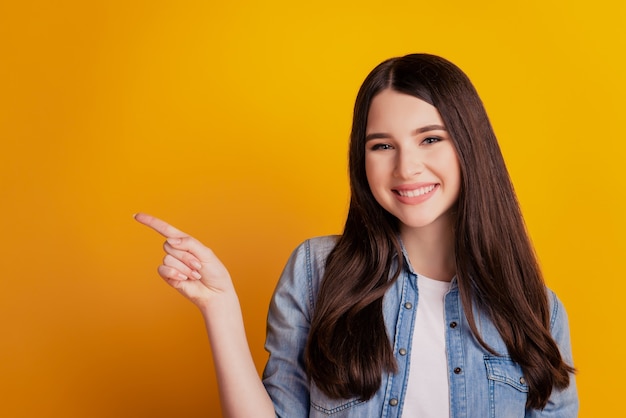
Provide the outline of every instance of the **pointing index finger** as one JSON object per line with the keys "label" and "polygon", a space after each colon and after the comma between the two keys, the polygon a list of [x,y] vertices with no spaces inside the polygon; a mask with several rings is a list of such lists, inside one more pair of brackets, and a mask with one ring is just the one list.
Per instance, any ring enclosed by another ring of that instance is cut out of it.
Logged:
{"label": "pointing index finger", "polygon": [[167,238],[184,238],[189,235],[170,225],[166,222],[160,219],[150,215],[143,213],[138,213],[134,215],[134,219],[138,222],[154,230],[160,234]]}

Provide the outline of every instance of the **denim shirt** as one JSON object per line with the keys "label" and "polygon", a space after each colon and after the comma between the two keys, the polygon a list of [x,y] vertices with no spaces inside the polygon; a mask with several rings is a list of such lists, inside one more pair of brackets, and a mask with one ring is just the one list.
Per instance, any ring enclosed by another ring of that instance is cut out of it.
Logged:
{"label": "denim shirt", "polygon": [[[270,353],[263,375],[263,382],[274,404],[277,417],[284,418],[318,417],[333,418],[373,417],[396,418],[401,417],[407,388],[413,327],[418,300],[417,277],[406,257],[403,253],[403,267],[397,280],[385,295],[383,302],[383,317],[399,369],[393,374],[383,374],[380,388],[372,398],[366,401],[358,399],[330,399],[307,377],[304,367],[304,352],[316,300],[327,256],[336,243],[337,237],[330,236],[311,239],[300,245],[290,257],[274,293],[269,310],[265,348]],[[570,386],[562,391],[554,389],[547,405],[543,410],[529,410],[525,408],[528,389],[520,366],[508,357],[506,347],[494,325],[487,317],[479,312],[475,313],[477,326],[484,341],[500,355],[492,355],[477,342],[470,329],[462,306],[456,281],[452,281],[450,290],[445,297],[446,345],[450,394],[450,418],[576,418],[578,411],[578,400],[574,375],[570,376]],[[567,315],[562,305],[553,292],[548,291],[551,313],[551,331],[566,363],[572,365],[572,359]]]}

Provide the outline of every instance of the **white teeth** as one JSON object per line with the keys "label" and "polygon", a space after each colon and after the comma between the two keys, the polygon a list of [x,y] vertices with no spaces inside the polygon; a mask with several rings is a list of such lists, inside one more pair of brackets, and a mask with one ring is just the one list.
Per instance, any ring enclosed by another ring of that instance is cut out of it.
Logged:
{"label": "white teeth", "polygon": [[419,188],[420,189],[410,190],[397,190],[397,191],[400,196],[407,197],[417,197],[423,195],[432,191],[435,187],[435,185],[431,185],[431,186]]}

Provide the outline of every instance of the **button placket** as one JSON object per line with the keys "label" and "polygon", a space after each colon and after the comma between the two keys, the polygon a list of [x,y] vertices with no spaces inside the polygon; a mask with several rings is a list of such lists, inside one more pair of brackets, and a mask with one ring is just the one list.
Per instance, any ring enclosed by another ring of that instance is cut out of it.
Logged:
{"label": "button placket", "polygon": [[398,309],[398,317],[395,329],[394,348],[398,366],[397,373],[390,375],[386,392],[386,403],[388,410],[387,414],[388,418],[397,418],[400,411],[401,395],[408,380],[409,347],[411,342],[411,331],[415,313],[415,309],[418,297],[415,286],[413,286],[414,279],[410,273],[405,271],[401,278],[399,278],[402,290],[397,301],[396,309]]}
{"label": "button placket", "polygon": [[462,315],[462,311],[461,304],[457,288],[453,288],[445,297],[444,302],[445,315],[447,327],[446,332],[447,360],[448,359],[450,378],[450,396],[458,406],[461,416],[465,413],[467,388],[466,376],[464,369],[464,359],[461,321]]}

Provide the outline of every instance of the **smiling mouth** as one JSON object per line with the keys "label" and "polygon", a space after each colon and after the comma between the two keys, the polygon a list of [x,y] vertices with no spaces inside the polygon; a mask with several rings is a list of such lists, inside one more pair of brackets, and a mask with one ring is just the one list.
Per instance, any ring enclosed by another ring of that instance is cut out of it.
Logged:
{"label": "smiling mouth", "polygon": [[435,189],[436,185],[429,185],[431,186],[422,187],[417,189],[411,190],[393,190],[393,192],[400,196],[405,197],[409,197],[409,198],[421,196],[425,194],[429,193]]}

